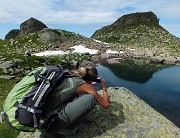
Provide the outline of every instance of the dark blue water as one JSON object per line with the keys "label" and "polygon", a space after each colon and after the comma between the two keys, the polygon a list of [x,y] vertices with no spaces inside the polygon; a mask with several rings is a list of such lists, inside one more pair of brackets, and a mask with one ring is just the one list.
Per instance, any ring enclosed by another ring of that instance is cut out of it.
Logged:
{"label": "dark blue water", "polygon": [[119,64],[115,64],[111,65],[106,63],[100,64],[97,67],[100,76],[104,78],[105,78],[108,87],[113,87],[117,86],[120,87],[124,87],[128,89],[142,99],[160,113],[170,120],[176,125],[180,128],[180,67],[178,66],[172,66],[157,64],[152,64],[148,62],[144,61],[124,61]]}

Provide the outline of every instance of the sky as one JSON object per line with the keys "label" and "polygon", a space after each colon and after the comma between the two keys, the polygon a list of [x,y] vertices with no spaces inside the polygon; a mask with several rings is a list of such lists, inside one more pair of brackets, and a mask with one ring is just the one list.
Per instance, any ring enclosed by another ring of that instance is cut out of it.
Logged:
{"label": "sky", "polygon": [[144,0],[0,0],[0,38],[3,39],[8,32],[13,29],[20,29],[20,24],[32,17],[46,24],[49,28],[56,29],[61,29],[83,35],[87,37],[91,37],[95,31],[107,25],[109,25],[116,21],[120,17],[124,15],[137,12],[146,12],[151,11],[155,14],[160,21],[160,25],[166,29],[170,33],[180,38],[180,0],[148,0],[150,1]]}

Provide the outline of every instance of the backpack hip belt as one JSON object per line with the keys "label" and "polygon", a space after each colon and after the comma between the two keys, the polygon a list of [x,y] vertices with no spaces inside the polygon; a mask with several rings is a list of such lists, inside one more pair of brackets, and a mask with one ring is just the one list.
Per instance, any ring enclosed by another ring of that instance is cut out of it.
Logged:
{"label": "backpack hip belt", "polygon": [[42,110],[40,110],[26,106],[25,106],[21,104],[19,104],[18,107],[21,108],[22,108],[32,113],[42,113]]}

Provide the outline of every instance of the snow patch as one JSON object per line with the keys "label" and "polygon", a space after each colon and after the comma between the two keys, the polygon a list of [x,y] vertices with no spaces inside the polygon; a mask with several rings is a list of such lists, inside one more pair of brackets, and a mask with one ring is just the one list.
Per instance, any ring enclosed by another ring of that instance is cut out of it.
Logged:
{"label": "snow patch", "polygon": [[97,54],[98,50],[93,49],[85,48],[85,46],[81,45],[76,46],[70,47],[70,48],[74,49],[72,53],[86,53],[93,54]]}
{"label": "snow patch", "polygon": [[120,52],[116,51],[113,51],[109,49],[106,51],[106,53],[111,54],[118,54]]}
{"label": "snow patch", "polygon": [[[85,48],[85,46],[81,45],[77,45],[69,48],[74,49],[73,51],[72,49],[72,53],[86,53],[93,54],[97,54],[98,50],[93,49]],[[56,51],[46,51],[33,54],[33,55],[38,56],[47,56],[58,55],[62,56],[61,55],[69,54],[71,52],[69,51],[65,52],[60,50]]]}
{"label": "snow patch", "polygon": [[96,42],[101,43],[108,44],[108,43],[100,41],[101,40],[92,39]]}
{"label": "snow patch", "polygon": [[38,53],[33,54],[33,55],[38,56],[47,56],[58,55],[62,55],[69,54],[69,51],[66,52],[59,50],[57,51],[46,51]]}

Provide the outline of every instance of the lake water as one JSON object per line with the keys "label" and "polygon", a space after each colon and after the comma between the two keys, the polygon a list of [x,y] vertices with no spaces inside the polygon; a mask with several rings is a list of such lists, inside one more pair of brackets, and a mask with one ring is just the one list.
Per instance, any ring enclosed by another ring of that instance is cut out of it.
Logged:
{"label": "lake water", "polygon": [[117,64],[112,64],[112,65],[105,63],[98,64],[97,68],[100,76],[104,78],[105,78],[108,87],[124,87],[130,90],[131,91],[143,100],[160,113],[170,120],[176,125],[180,128],[180,67],[178,66],[174,66],[158,64],[152,64],[147,61],[136,60],[134,61],[128,60],[126,61],[122,61],[121,63]]}

